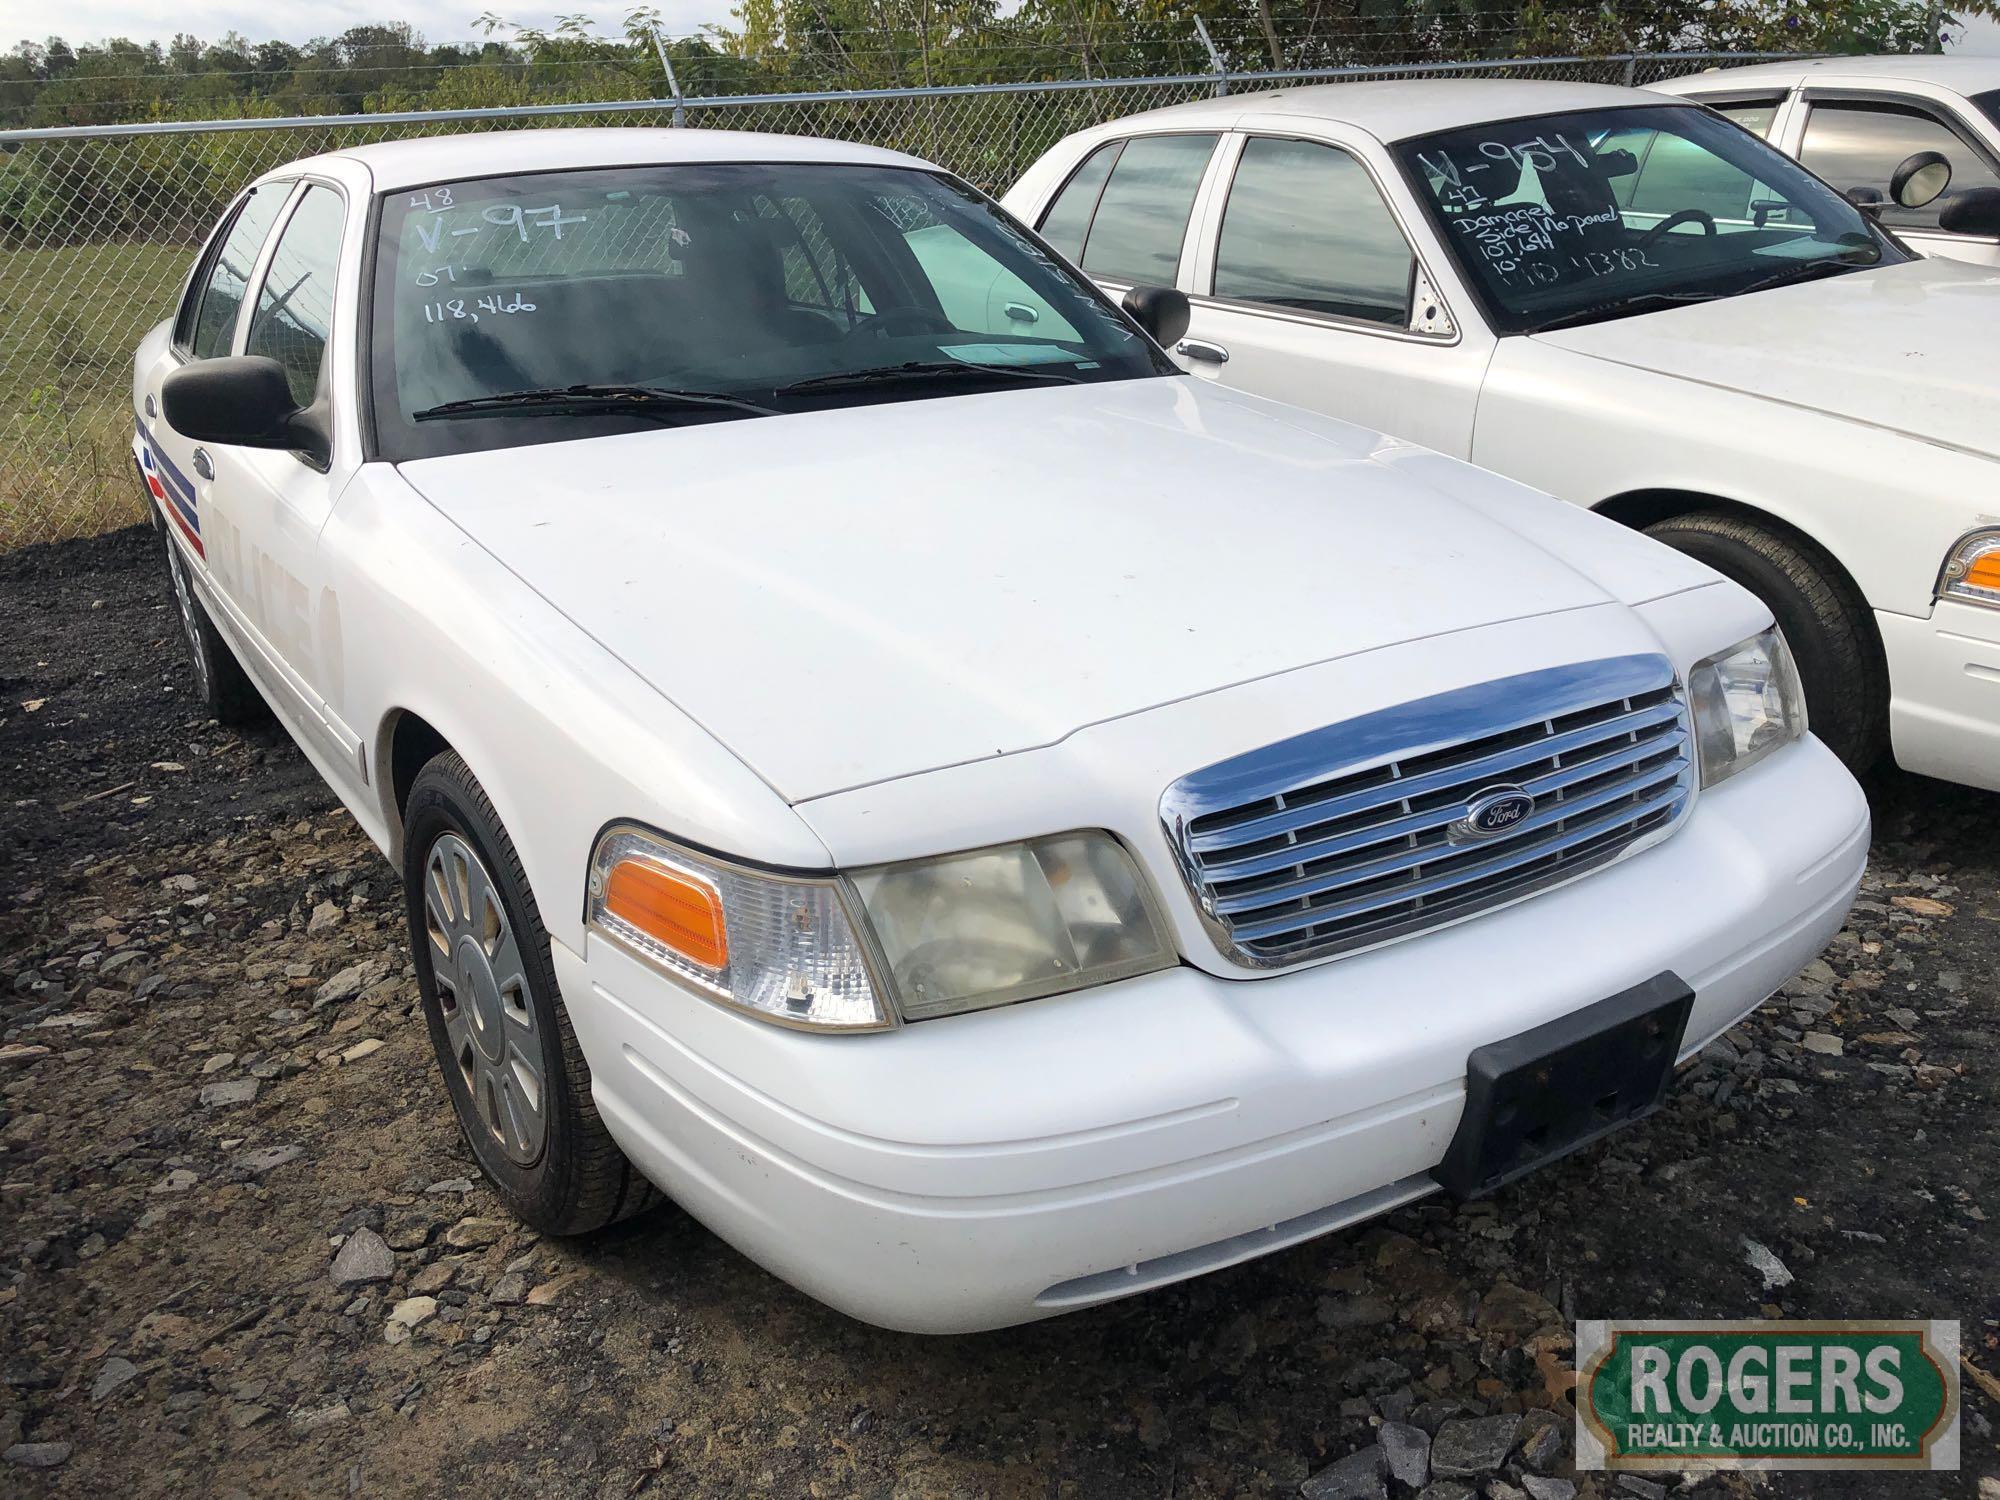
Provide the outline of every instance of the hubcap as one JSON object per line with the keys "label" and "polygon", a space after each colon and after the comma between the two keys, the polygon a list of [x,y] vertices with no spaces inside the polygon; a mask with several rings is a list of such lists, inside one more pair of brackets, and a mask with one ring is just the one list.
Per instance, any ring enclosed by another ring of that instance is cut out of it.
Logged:
{"label": "hubcap", "polygon": [[465,1083],[472,1116],[467,1125],[484,1131],[511,1161],[524,1166],[538,1160],[546,1140],[544,1053],[516,934],[491,878],[471,846],[456,834],[446,833],[433,842],[425,862],[424,912],[438,1002],[453,1061]]}
{"label": "hubcap", "polygon": [[192,659],[198,689],[205,698],[209,693],[208,665],[199,628],[198,608],[184,562],[172,539],[168,538],[166,542],[170,574],[184,633]]}

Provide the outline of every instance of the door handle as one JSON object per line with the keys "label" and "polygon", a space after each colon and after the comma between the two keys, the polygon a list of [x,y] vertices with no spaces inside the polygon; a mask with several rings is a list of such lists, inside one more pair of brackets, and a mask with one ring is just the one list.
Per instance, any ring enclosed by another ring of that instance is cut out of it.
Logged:
{"label": "door handle", "polygon": [[192,455],[192,465],[199,477],[205,480],[213,480],[215,476],[212,462],[206,450],[202,448],[196,448]]}
{"label": "door handle", "polygon": [[1185,357],[1220,364],[1225,363],[1230,359],[1229,351],[1221,345],[1208,341],[1192,339],[1183,339],[1175,347],[1174,352]]}

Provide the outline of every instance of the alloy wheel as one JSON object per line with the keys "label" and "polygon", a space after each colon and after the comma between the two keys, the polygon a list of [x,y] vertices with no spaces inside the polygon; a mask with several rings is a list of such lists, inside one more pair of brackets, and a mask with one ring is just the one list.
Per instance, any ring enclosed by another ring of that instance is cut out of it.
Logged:
{"label": "alloy wheel", "polygon": [[467,1127],[481,1129],[512,1163],[526,1167],[538,1161],[547,1139],[545,1051],[514,926],[492,878],[469,843],[455,833],[444,833],[432,844],[425,860],[424,909],[437,998],[452,1060],[465,1083],[471,1116]]}

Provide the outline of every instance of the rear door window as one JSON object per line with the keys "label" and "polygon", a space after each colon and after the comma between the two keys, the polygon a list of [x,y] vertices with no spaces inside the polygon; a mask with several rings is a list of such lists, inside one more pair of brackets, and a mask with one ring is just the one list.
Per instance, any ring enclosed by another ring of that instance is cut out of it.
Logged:
{"label": "rear door window", "polygon": [[247,286],[264,242],[293,188],[291,183],[274,183],[255,188],[241,207],[201,281],[191,292],[176,329],[177,340],[192,358],[203,359],[230,354]]}
{"label": "rear door window", "polygon": [[1729,100],[1712,103],[1710,108],[1755,134],[1767,138],[1782,101],[1782,95],[1765,99]]}
{"label": "rear door window", "polygon": [[293,399],[300,407],[311,405],[317,394],[329,336],[336,270],[345,218],[344,202],[337,190],[316,184],[308,188],[282,232],[267,269],[247,337],[245,353],[273,358],[283,367]]}
{"label": "rear door window", "polygon": [[1094,151],[1072,175],[1043,216],[1040,231],[1044,239],[1073,263],[1081,260],[1085,238],[1111,167],[1124,146],[1124,141],[1112,141]]}
{"label": "rear door window", "polygon": [[1173,285],[1194,200],[1218,136],[1212,134],[1139,137],[1126,142],[1105,183],[1083,245],[1081,266],[1093,275],[1122,282]]}

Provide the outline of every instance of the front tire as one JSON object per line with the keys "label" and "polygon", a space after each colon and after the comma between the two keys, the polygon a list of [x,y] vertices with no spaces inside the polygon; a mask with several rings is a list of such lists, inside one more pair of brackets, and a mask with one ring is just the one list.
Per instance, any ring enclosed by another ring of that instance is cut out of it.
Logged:
{"label": "front tire", "polygon": [[1880,761],[1888,745],[1888,673],[1867,603],[1831,557],[1808,539],[1721,512],[1701,512],[1669,519],[1647,528],[1647,534],[1703,562],[1748,589],[1770,608],[1794,654],[1805,693],[1811,730],[1858,776]]}
{"label": "front tire", "polygon": [[589,1069],[574,1035],[554,978],[548,938],[514,846],[479,783],[455,751],[429,761],[412,783],[405,820],[404,879],[412,950],[426,1021],[457,1121],[483,1171],[518,1217],[541,1232],[569,1235],[595,1230],[648,1207],[657,1194],[626,1160],[602,1125],[592,1100]]}
{"label": "front tire", "polygon": [[195,690],[210,716],[225,726],[238,727],[259,723],[269,717],[268,705],[214,625],[194,591],[190,571],[171,532],[162,527],[162,535],[170,581],[194,675]]}

